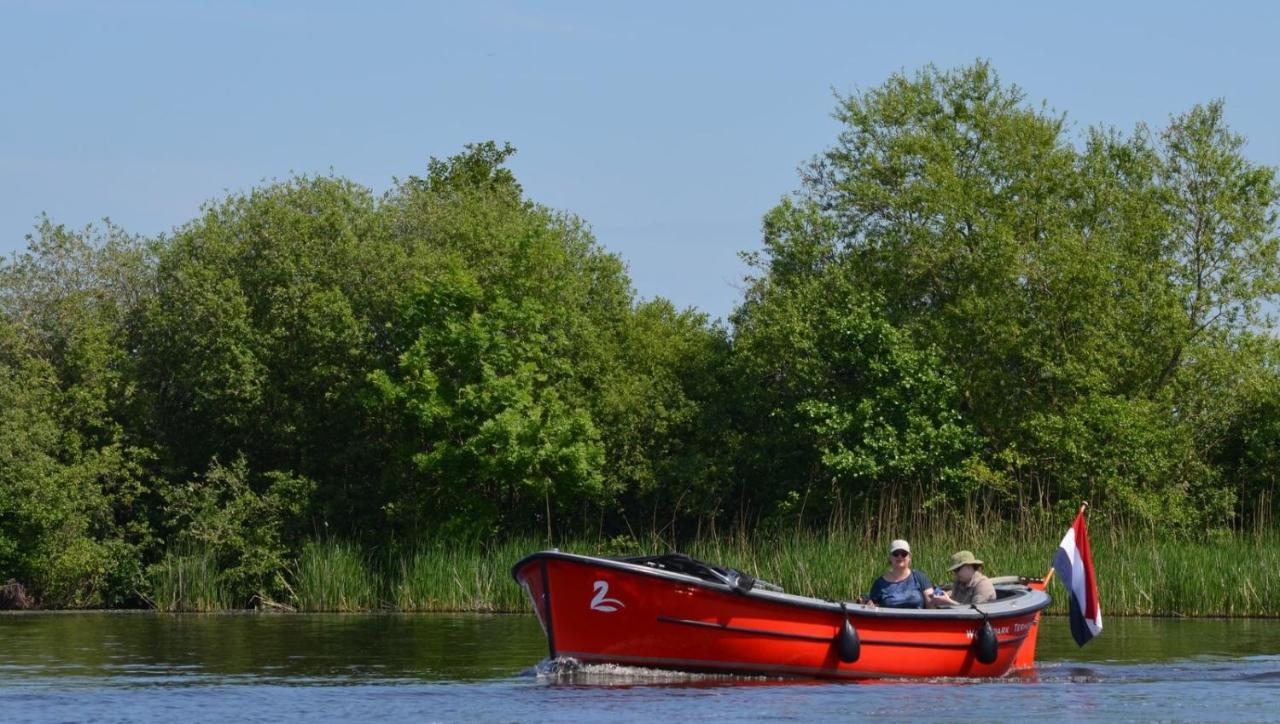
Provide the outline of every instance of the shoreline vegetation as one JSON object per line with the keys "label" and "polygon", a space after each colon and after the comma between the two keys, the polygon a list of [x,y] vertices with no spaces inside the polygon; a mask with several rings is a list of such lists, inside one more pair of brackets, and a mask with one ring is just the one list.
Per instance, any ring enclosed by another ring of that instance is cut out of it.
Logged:
{"label": "shoreline vegetation", "polygon": [[[442,612],[525,613],[531,610],[524,592],[510,579],[509,568],[524,555],[551,547],[535,537],[489,546],[425,545],[402,555],[380,556],[341,541],[309,541],[290,578],[293,601],[260,603],[264,609],[306,612]],[[1151,535],[1096,536],[1092,543],[1103,609],[1107,616],[1270,618],[1280,614],[1280,535],[1223,534],[1203,541],[1169,539]],[[834,600],[850,600],[864,593],[887,566],[882,551],[855,532],[835,530],[822,533],[802,532],[757,540],[745,535],[698,539],[679,550],[707,562],[738,568],[781,585],[790,593]],[[1060,536],[958,538],[946,535],[927,535],[912,540],[917,566],[938,583],[946,581],[946,560],[956,548],[972,548],[986,561],[989,575],[1045,576]],[[219,611],[239,609],[211,573],[208,553],[190,552],[169,558],[153,572],[154,606],[161,611]],[[636,555],[669,548],[658,536],[650,536],[647,546],[625,537],[611,540],[567,540],[555,545],[563,551],[592,555]],[[1054,583],[1049,590],[1055,601],[1048,614],[1065,614],[1065,593]]]}
{"label": "shoreline vegetation", "polygon": [[921,569],[939,578],[948,553],[973,549],[995,574],[1042,575],[1079,502],[1087,499],[1106,614],[1254,616],[1280,613],[1280,338],[1271,315],[1280,294],[1280,188],[1275,169],[1251,159],[1219,100],[1193,106],[1156,127],[1081,128],[979,62],[947,71],[929,66],[835,99],[836,138],[801,167],[797,188],[763,213],[759,240],[744,239],[742,298],[725,321],[636,292],[624,261],[578,216],[531,199],[510,168],[511,146],[484,140],[377,191],[340,176],[294,176],[214,199],[173,231],[143,238],[109,223],[75,230],[42,217],[22,252],[0,261],[0,605],[70,609],[525,610],[507,569],[521,556],[544,547],[614,555],[678,550],[775,581],[797,594],[850,599],[870,586],[891,537],[912,539]]}

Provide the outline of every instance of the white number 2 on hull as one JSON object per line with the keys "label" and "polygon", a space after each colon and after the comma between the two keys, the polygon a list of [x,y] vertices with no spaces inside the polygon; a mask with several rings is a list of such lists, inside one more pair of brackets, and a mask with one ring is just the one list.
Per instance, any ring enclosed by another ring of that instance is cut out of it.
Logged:
{"label": "white number 2 on hull", "polygon": [[590,608],[593,610],[610,613],[617,611],[626,606],[620,601],[613,598],[607,598],[609,587],[607,582],[602,580],[598,580],[594,582],[593,588],[596,594],[591,601]]}

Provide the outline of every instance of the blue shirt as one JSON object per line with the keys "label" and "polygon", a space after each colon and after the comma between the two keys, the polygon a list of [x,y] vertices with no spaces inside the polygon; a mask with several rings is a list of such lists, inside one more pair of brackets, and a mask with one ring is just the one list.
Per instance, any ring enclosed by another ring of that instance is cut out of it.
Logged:
{"label": "blue shirt", "polygon": [[889,582],[883,576],[876,579],[872,587],[869,598],[879,606],[894,608],[923,608],[925,604],[923,591],[934,587],[927,575],[919,571],[913,570],[910,576],[900,582]]}

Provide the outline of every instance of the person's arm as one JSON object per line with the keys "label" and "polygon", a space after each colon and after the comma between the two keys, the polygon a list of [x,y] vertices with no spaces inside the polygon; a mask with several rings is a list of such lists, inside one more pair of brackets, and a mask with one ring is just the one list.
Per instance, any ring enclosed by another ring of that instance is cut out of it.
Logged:
{"label": "person's arm", "polygon": [[924,608],[934,608],[935,604],[933,596],[935,589],[931,581],[927,575],[919,571],[914,571],[913,574],[918,576],[918,582],[924,601]]}
{"label": "person's arm", "polygon": [[878,577],[873,584],[868,595],[868,604],[874,606],[878,606],[882,603],[883,593],[885,585],[883,577]]}
{"label": "person's arm", "polygon": [[991,581],[985,578],[979,582],[976,588],[973,603],[985,603],[997,600],[997,594]]}

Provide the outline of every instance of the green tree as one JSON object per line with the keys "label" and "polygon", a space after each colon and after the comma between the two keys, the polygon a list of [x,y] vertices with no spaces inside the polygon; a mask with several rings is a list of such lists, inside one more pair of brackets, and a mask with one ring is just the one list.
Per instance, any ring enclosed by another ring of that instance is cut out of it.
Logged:
{"label": "green tree", "polygon": [[913,488],[924,495],[957,492],[966,479],[965,470],[976,440],[955,410],[958,390],[939,363],[936,349],[918,347],[907,333],[886,320],[880,295],[859,289],[842,267],[831,265],[824,272],[774,285],[766,278],[758,280],[750,294],[750,307],[739,311],[734,347],[735,362],[744,380],[755,472],[765,482],[755,496],[767,507],[789,510],[799,502],[798,514],[830,514]]}
{"label": "green tree", "polygon": [[472,276],[461,270],[439,281],[416,297],[403,322],[412,339],[392,374],[375,372],[372,379],[382,392],[383,400],[404,417],[403,427],[415,442],[406,441],[404,450],[412,464],[402,484],[402,496],[386,505],[392,522],[411,525],[411,529],[437,525],[446,536],[480,537],[553,514],[551,508],[582,500],[600,501],[605,492],[602,474],[604,452],[589,412],[575,393],[566,340],[555,315],[531,298],[515,300],[489,293]]}
{"label": "green tree", "polygon": [[[736,316],[736,336],[745,338],[771,323],[770,300],[815,283],[823,289],[792,320],[821,316],[844,282],[877,300],[875,313],[921,350],[935,349],[939,375],[956,386],[952,411],[978,434],[980,456],[974,478],[1029,514],[1048,500],[1069,507],[1080,494],[1131,520],[1183,524],[1224,521],[1232,504],[1209,457],[1221,421],[1232,417],[1221,391],[1256,365],[1256,357],[1230,354],[1277,284],[1274,173],[1242,157],[1243,140],[1226,129],[1220,104],[1195,107],[1156,138],[1143,126],[1130,135],[1094,128],[1075,144],[1061,115],[1027,104],[1022,90],[1002,83],[988,63],[945,72],[929,67],[911,76],[895,75],[880,87],[839,99],[835,116],[844,126],[834,145],[805,168],[801,191],[766,215],[764,249],[754,258],[763,273]],[[798,480],[812,474],[812,464],[797,460],[780,479]],[[838,405],[831,420],[853,412]]]}
{"label": "green tree", "polygon": [[[388,196],[384,208],[396,238],[436,260],[433,270],[407,299],[395,327],[396,362],[373,376],[398,452],[394,459],[413,464],[392,469],[388,491],[403,481],[414,481],[389,508],[400,519],[449,529],[450,521],[476,534],[525,527],[552,529],[552,521],[573,515],[571,528],[614,512],[624,516],[635,512],[615,505],[640,505],[669,490],[708,492],[716,458],[693,444],[698,419],[712,406],[706,403],[715,350],[723,350],[723,334],[709,329],[703,316],[677,312],[661,300],[637,306],[620,260],[602,251],[580,219],[531,203],[504,164],[513,149],[488,143],[472,146],[455,158],[430,163],[426,178],[411,177]],[[668,498],[692,501],[699,496],[677,493]]]}
{"label": "green tree", "polygon": [[[1170,381],[1191,346],[1207,335],[1236,333],[1260,322],[1261,303],[1280,292],[1280,238],[1276,233],[1276,206],[1280,196],[1274,169],[1254,163],[1243,156],[1244,138],[1232,132],[1225,123],[1223,102],[1216,101],[1174,118],[1162,137],[1161,185],[1166,192],[1166,211],[1171,221],[1167,250],[1174,262],[1172,280],[1182,305],[1183,318],[1178,340],[1159,379],[1160,385]],[[1222,344],[1220,338],[1207,344]]]}
{"label": "green tree", "polygon": [[44,220],[30,238],[28,251],[0,267],[0,473],[0,575],[12,575],[32,586],[48,606],[119,605],[136,600],[142,561],[154,542],[145,504],[155,484],[148,471],[153,452],[127,427],[135,390],[124,332],[138,300],[146,294],[149,270],[144,245],[113,227],[73,232]]}

